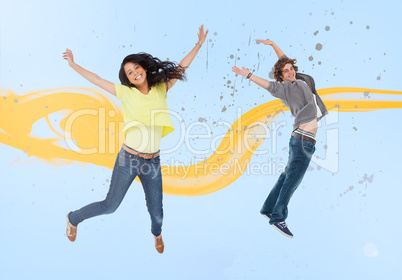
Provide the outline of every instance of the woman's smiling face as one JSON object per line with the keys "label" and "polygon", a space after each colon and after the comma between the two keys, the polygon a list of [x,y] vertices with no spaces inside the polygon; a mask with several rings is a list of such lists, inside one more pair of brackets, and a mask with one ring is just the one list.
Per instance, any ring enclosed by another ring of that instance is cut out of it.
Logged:
{"label": "woman's smiling face", "polygon": [[137,87],[144,84],[145,83],[147,83],[146,74],[146,70],[140,65],[136,63],[131,62],[127,62],[124,66],[124,70],[128,79],[130,83]]}

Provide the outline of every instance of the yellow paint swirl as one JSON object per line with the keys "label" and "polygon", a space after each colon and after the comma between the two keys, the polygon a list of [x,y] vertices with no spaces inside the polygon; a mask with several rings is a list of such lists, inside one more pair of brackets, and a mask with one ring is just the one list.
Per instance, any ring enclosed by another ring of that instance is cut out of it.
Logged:
{"label": "yellow paint swirl", "polygon": [[[94,88],[74,88],[70,87],[29,92],[23,95],[18,95],[12,90],[0,90],[0,143],[25,151],[28,156],[36,156],[56,165],[67,164],[78,162],[89,163],[112,168],[119,150],[124,141],[124,137],[121,132],[124,126],[122,114],[118,106],[110,99]],[[278,114],[288,110],[278,99],[258,106],[245,113],[237,120],[233,124],[214,153],[202,162],[187,166],[162,166],[164,192],[173,195],[198,196],[208,194],[219,190],[229,185],[239,178],[247,167],[254,152],[263,142],[263,138],[257,137],[264,134]],[[323,89],[318,91],[329,111],[334,110],[342,112],[363,112],[384,109],[402,109],[402,101],[335,99],[331,97],[341,94],[360,93],[370,92],[371,96],[384,94],[391,95],[402,95],[402,91],[390,91],[373,89],[340,87]],[[35,133],[35,129],[37,125],[45,126],[58,137],[44,137]]]}

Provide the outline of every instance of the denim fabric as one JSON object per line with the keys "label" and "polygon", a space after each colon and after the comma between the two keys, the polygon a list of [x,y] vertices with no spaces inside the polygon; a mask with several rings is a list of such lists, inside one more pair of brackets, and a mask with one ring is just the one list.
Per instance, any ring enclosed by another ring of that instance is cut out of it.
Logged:
{"label": "denim fabric", "polygon": [[138,176],[141,181],[145,194],[146,203],[151,219],[151,231],[154,236],[159,236],[161,232],[163,217],[163,211],[162,200],[163,196],[161,171],[160,164],[160,157],[149,159],[145,159],[132,154],[123,149],[121,149],[116,160],[112,175],[109,191],[104,201],[92,203],[76,211],[70,212],[69,217],[70,223],[75,226],[89,218],[104,214],[109,214],[114,212],[119,206],[134,179]]}
{"label": "denim fabric", "polygon": [[291,136],[289,144],[289,157],[287,165],[284,171],[280,176],[278,180],[268,196],[261,210],[261,214],[271,214],[270,224],[285,221],[288,215],[288,210],[287,206],[294,192],[300,184],[309,165],[312,156],[315,150],[314,143],[292,136]]}

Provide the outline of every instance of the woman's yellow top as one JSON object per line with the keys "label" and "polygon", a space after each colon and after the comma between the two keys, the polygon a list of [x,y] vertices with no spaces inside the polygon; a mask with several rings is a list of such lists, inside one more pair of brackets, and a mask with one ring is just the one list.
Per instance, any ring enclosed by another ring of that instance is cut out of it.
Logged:
{"label": "woman's yellow top", "polygon": [[147,95],[141,93],[138,89],[129,87],[122,85],[115,84],[116,93],[116,97],[122,101],[124,121],[124,127],[123,132],[126,136],[126,145],[135,150],[145,153],[152,153],[159,150],[160,143],[160,139],[174,131],[174,128],[171,119],[166,101],[167,96],[165,83],[161,83],[153,86]]}

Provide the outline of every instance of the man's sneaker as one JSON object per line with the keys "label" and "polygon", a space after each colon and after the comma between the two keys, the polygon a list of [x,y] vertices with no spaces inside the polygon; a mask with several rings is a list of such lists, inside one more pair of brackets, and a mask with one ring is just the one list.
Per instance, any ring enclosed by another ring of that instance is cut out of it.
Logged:
{"label": "man's sneaker", "polygon": [[266,213],[268,214],[262,214],[263,216],[270,220],[270,219],[272,215],[271,213]]}
{"label": "man's sneaker", "polygon": [[67,223],[66,234],[68,238],[71,242],[74,242],[76,239],[77,231],[77,227],[72,225],[69,220],[68,215],[67,213]]}
{"label": "man's sneaker", "polygon": [[158,253],[162,254],[164,251],[164,243],[162,239],[162,235],[157,236],[159,237],[154,236],[155,240],[155,247],[158,252]]}
{"label": "man's sneaker", "polygon": [[278,230],[283,234],[288,237],[293,238],[293,235],[288,228],[286,222],[276,222],[278,223],[273,223],[272,226],[276,228]]}

